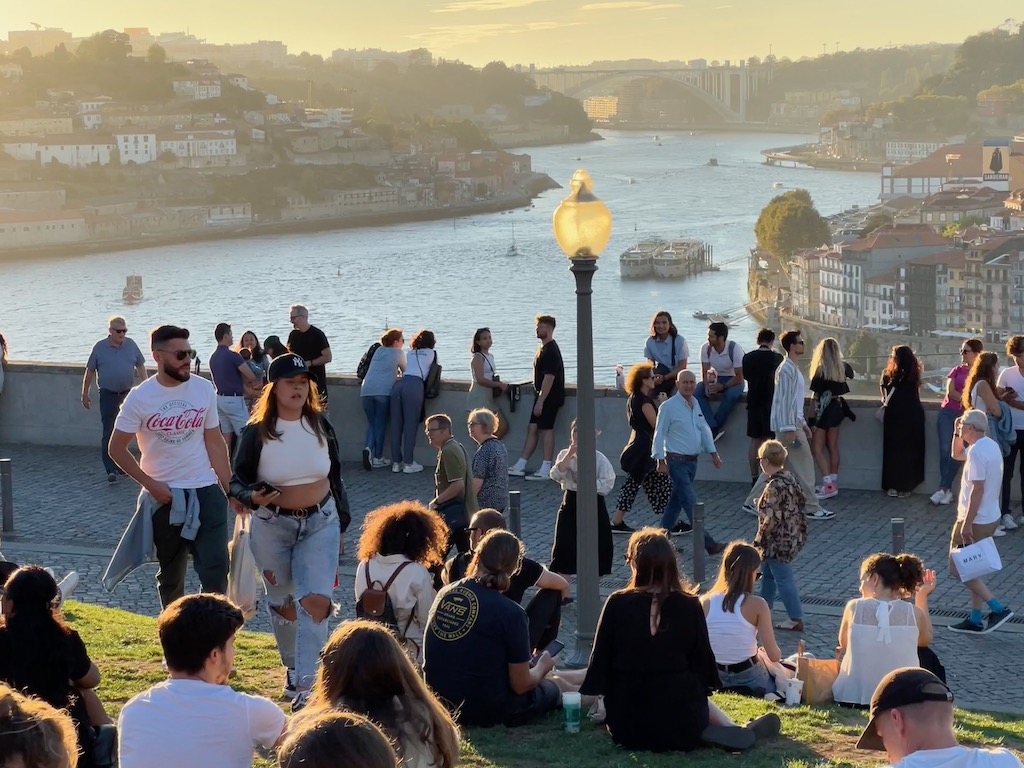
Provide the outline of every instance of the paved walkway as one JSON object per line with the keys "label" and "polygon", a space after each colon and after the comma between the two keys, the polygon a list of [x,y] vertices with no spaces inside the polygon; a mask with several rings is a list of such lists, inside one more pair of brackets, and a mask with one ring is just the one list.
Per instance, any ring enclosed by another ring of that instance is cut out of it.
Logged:
{"label": "paved walkway", "polygon": [[[973,708],[1024,713],[1024,691],[1018,683],[1024,676],[1024,527],[998,540],[1005,568],[988,582],[993,591],[1021,616],[997,632],[979,638],[950,633],[944,625],[961,619],[968,604],[968,591],[945,572],[945,555],[955,508],[930,506],[923,495],[909,500],[890,499],[879,492],[846,491],[828,505],[838,513],[834,521],[812,523],[808,544],[798,561],[798,578],[807,614],[803,636],[810,650],[820,657],[833,653],[843,604],[857,593],[859,564],[866,555],[891,548],[890,518],[906,519],[906,549],[919,555],[940,574],[931,612],[937,628],[933,647],[945,665],[960,704]],[[111,553],[133,511],[138,486],[127,480],[108,487],[94,449],[0,445],[0,456],[13,459],[15,533],[4,538],[3,551],[7,559],[53,566],[59,574],[73,568],[83,577],[76,599],[154,616],[159,609],[155,586],[155,565],[138,570],[109,595],[98,583]],[[358,530],[364,514],[378,505],[403,498],[429,500],[432,496],[432,472],[410,475],[363,471],[358,464],[344,466],[354,517],[342,570],[342,585],[335,593],[340,619],[354,617],[352,586]],[[709,529],[718,540],[752,539],[756,530],[754,519],[739,508],[748,489],[738,484],[698,482],[698,494],[705,503]],[[545,562],[551,547],[555,514],[560,498],[556,484],[513,481],[513,489],[522,490],[523,537],[532,556]],[[623,586],[629,574],[623,557],[627,536],[616,536],[615,573],[602,580],[602,595]],[[636,526],[657,522],[642,494],[627,521]],[[691,536],[677,538],[684,570],[692,574]],[[571,607],[564,618],[563,638],[571,648],[576,614]],[[779,641],[785,654],[795,652],[798,637],[785,632]],[[257,631],[270,631],[267,619],[262,615],[250,625]],[[713,579],[719,560],[709,561],[709,580]],[[191,573],[189,590],[199,587]],[[608,500],[613,507],[616,490]]]}

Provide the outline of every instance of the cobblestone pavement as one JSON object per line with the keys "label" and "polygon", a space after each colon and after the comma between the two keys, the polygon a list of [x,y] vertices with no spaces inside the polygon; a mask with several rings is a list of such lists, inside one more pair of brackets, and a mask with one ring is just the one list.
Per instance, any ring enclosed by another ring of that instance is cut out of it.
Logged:
{"label": "cobblestone pavement", "polygon": [[[973,708],[1024,713],[1024,694],[1018,681],[1024,678],[1021,651],[1024,641],[1024,527],[997,540],[1004,564],[1003,571],[987,581],[992,591],[1021,616],[995,633],[977,638],[950,633],[944,625],[963,617],[968,601],[968,592],[945,568],[949,532],[956,509],[931,506],[923,495],[907,500],[890,499],[880,492],[845,491],[827,505],[838,514],[833,521],[811,523],[809,542],[797,562],[797,574],[806,612],[804,637],[810,650],[820,657],[830,655],[835,647],[842,605],[857,593],[859,564],[866,555],[891,548],[891,517],[905,518],[906,550],[920,555],[940,576],[931,604],[936,627],[934,648],[945,665],[960,703]],[[4,539],[2,550],[7,559],[53,566],[59,575],[76,569],[82,577],[75,599],[153,616],[160,610],[155,587],[155,564],[136,571],[109,595],[99,583],[111,553],[134,510],[137,486],[127,479],[108,486],[94,449],[0,445],[0,457],[12,458],[15,532]],[[365,513],[379,505],[403,498],[428,500],[433,496],[431,468],[417,475],[393,474],[388,471],[366,472],[356,463],[343,467],[354,513],[346,552],[342,560],[341,586],[335,593],[339,620],[354,616],[352,586],[358,530]],[[542,562],[548,559],[560,494],[556,484],[512,480],[512,490],[522,490],[522,535],[531,555]],[[748,488],[734,483],[699,482],[696,489],[705,506],[709,529],[717,540],[752,539],[756,530],[755,519],[739,509]],[[629,572],[622,557],[628,536],[616,536],[615,572],[602,580],[602,596],[624,585]],[[657,522],[641,493],[627,520],[634,527]],[[676,538],[684,571],[692,574],[692,535]],[[573,606],[564,615],[563,638],[571,647],[576,618]],[[781,632],[780,643],[785,654],[794,652],[799,636]],[[249,627],[258,631],[270,631],[267,619],[261,614]],[[708,581],[712,580],[720,560],[713,558],[708,563]],[[189,591],[199,589],[193,574],[189,575]],[[613,509],[617,489],[607,500]]]}

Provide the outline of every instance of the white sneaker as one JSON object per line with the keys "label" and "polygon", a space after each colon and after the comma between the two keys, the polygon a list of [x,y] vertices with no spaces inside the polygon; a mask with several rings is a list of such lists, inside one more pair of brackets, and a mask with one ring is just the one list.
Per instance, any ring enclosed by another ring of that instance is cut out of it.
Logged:
{"label": "white sneaker", "polygon": [[939,489],[930,496],[929,500],[933,505],[937,505],[941,504],[944,497],[946,493],[943,489]]}
{"label": "white sneaker", "polygon": [[538,471],[538,472],[524,476],[527,481],[541,481],[550,479],[550,474],[544,473]]}
{"label": "white sneaker", "polygon": [[414,462],[405,465],[402,471],[407,474],[419,473],[423,471],[424,467],[414,461]]}
{"label": "white sneaker", "polygon": [[939,503],[941,505],[948,505],[952,503],[953,499],[953,492],[950,490],[945,491],[943,496]]}
{"label": "white sneaker", "polygon": [[508,475],[518,477],[525,477],[526,473],[525,469],[521,469],[514,465],[508,468]]}
{"label": "white sneaker", "polygon": [[390,462],[383,458],[374,458],[370,460],[373,468],[380,468],[387,467]]}
{"label": "white sneaker", "polygon": [[394,473],[398,473],[402,472],[402,464],[400,463],[393,463],[392,466],[392,472]]}
{"label": "white sneaker", "polygon": [[1003,528],[1007,530],[1013,530],[1018,528],[1020,526],[1018,524],[1010,514],[1004,514],[1001,519],[1001,523]]}
{"label": "white sneaker", "polygon": [[72,596],[78,585],[80,580],[78,572],[72,570],[59,582],[58,587],[60,594],[62,604]]}
{"label": "white sneaker", "polygon": [[1006,530],[1001,526],[992,534],[994,538],[995,537],[1002,537],[1006,536]]}

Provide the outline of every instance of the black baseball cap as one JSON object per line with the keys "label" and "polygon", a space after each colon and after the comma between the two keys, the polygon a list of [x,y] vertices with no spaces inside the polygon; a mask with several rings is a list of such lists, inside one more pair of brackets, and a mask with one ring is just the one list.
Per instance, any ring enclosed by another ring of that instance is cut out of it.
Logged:
{"label": "black baseball cap", "polygon": [[293,378],[300,375],[309,375],[309,369],[304,359],[297,354],[289,353],[278,357],[273,360],[268,371],[268,378],[271,383],[278,380]]}
{"label": "black baseball cap", "polygon": [[884,677],[875,690],[870,705],[870,720],[856,745],[859,749],[884,751],[884,744],[876,729],[876,721],[879,714],[897,708],[930,701],[951,703],[955,700],[951,689],[935,675],[927,670],[917,667],[906,667],[894,671]]}

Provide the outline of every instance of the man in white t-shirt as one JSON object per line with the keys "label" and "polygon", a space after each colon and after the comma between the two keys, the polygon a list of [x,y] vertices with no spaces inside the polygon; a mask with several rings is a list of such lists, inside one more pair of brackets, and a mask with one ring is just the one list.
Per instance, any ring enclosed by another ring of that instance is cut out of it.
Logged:
{"label": "man in white t-shirt", "polygon": [[1020,455],[1020,480],[1022,493],[1024,493],[1024,336],[1016,335],[1009,338],[1006,344],[1007,355],[1014,361],[1015,365],[1003,368],[997,382],[998,387],[1005,390],[1004,402],[1010,407],[1013,426],[1016,434],[1016,439],[1004,461],[1001,495],[1002,526],[1008,530],[1016,529],[1018,525],[1010,509],[1010,493],[1016,456]]}
{"label": "man in white t-shirt", "polygon": [[158,630],[170,678],[131,699],[122,710],[118,724],[120,768],[180,768],[184,767],[251,768],[256,748],[271,749],[282,740],[287,722],[284,712],[271,700],[234,691],[227,683],[235,658],[234,639],[244,621],[241,611],[220,595],[201,594],[183,597],[164,609],[158,621]]}
{"label": "man in white t-shirt", "polygon": [[[741,397],[744,389],[743,361],[744,351],[735,341],[728,341],[729,328],[725,322],[714,322],[709,325],[707,342],[702,345],[700,354],[702,374],[702,382],[698,385],[695,395],[707,423],[710,427],[716,440],[723,431],[729,415]],[[717,412],[711,409],[711,399],[720,400]],[[714,381],[709,381],[709,371],[713,368],[716,374]]]}
{"label": "man in white t-shirt", "polygon": [[[951,534],[950,550],[961,548],[993,536],[1000,523],[1000,490],[1003,476],[1002,455],[998,444],[987,435],[988,418],[985,412],[969,408],[955,423],[951,457],[964,463],[958,506],[958,515]],[[982,634],[993,631],[1015,615],[993,596],[980,577],[966,581],[965,586],[971,591],[972,609],[967,619],[948,628],[955,632]],[[959,579],[959,573],[951,555],[950,568],[952,575]],[[991,611],[982,623],[982,610],[987,603]]]}
{"label": "man in white t-shirt", "polygon": [[[109,454],[117,465],[144,488],[138,500],[141,511],[151,510],[154,543],[160,567],[156,578],[163,608],[183,595],[189,553],[204,592],[225,592],[227,585],[228,562],[227,497],[231,474],[226,446],[221,436],[215,390],[208,380],[189,374],[196,353],[189,345],[189,330],[165,324],[151,332],[151,349],[158,373],[130,391],[121,406],[109,444]],[[134,437],[138,443],[142,458],[138,462],[127,448]]]}
{"label": "man in white t-shirt", "polygon": [[885,751],[892,768],[1021,768],[1021,761],[1006,748],[971,748],[960,746],[954,728],[954,697],[952,691],[936,676],[923,668],[909,667],[895,670],[881,680],[873,695],[870,708],[870,720],[856,746],[861,749]]}

